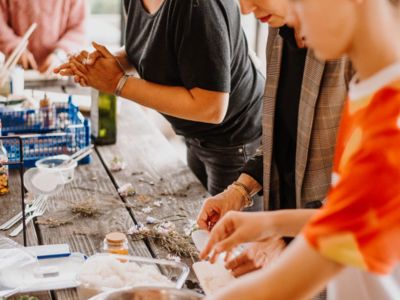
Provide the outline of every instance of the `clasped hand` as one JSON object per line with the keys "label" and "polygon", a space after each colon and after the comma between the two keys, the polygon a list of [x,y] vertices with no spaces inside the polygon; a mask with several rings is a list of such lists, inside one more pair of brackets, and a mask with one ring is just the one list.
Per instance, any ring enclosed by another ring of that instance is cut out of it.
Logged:
{"label": "clasped hand", "polygon": [[106,47],[93,42],[92,44],[96,51],[89,53],[86,51],[82,51],[77,55],[70,56],[69,61],[54,69],[54,72],[63,76],[73,77],[75,82],[84,87],[91,87],[103,92],[110,93],[110,94],[114,93],[119,81],[124,73],[119,64],[116,57],[112,54],[110,52]]}

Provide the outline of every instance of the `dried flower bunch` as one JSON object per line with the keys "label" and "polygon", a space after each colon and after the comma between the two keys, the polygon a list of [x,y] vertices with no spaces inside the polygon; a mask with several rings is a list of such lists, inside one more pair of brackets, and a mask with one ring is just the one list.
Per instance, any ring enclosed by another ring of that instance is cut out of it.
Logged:
{"label": "dried flower bunch", "polygon": [[172,222],[163,222],[152,226],[137,225],[129,230],[128,233],[135,240],[152,239],[160,246],[170,253],[170,254],[185,258],[190,258],[193,260],[198,260],[198,252],[192,242],[190,236],[184,235],[177,232],[175,226]]}
{"label": "dried flower bunch", "polygon": [[90,198],[90,199],[74,204],[70,206],[70,211],[72,215],[57,218],[53,216],[54,217],[43,218],[39,218],[36,223],[40,225],[49,226],[47,227],[54,228],[72,224],[73,220],[78,217],[94,217],[100,215],[101,213],[100,209],[96,205],[94,200]]}

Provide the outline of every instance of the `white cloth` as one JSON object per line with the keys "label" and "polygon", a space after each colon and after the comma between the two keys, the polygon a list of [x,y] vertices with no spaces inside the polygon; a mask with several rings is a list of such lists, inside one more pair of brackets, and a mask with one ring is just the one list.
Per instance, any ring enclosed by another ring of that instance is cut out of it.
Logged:
{"label": "white cloth", "polygon": [[337,277],[328,284],[327,295],[327,300],[400,300],[400,265],[398,265],[390,275],[380,276],[353,268],[347,268]]}

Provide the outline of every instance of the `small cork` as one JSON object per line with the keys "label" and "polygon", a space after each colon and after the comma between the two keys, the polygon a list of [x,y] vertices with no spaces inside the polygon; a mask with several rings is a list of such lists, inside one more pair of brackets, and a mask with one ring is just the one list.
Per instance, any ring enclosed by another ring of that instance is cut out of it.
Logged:
{"label": "small cork", "polygon": [[126,235],[120,232],[114,232],[107,234],[105,238],[106,238],[107,243],[112,244],[121,244],[126,239]]}

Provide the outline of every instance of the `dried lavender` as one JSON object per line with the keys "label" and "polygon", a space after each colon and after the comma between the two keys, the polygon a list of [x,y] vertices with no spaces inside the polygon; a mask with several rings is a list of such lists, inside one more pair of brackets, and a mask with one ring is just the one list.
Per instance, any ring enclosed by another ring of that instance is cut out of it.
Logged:
{"label": "dried lavender", "polygon": [[136,241],[145,239],[149,238],[154,240],[157,244],[163,248],[171,254],[181,257],[194,259],[195,261],[198,257],[198,252],[192,242],[191,237],[178,233],[175,229],[174,223],[169,222],[164,222],[151,227],[146,227],[142,225],[136,226],[128,231],[128,234]]}

